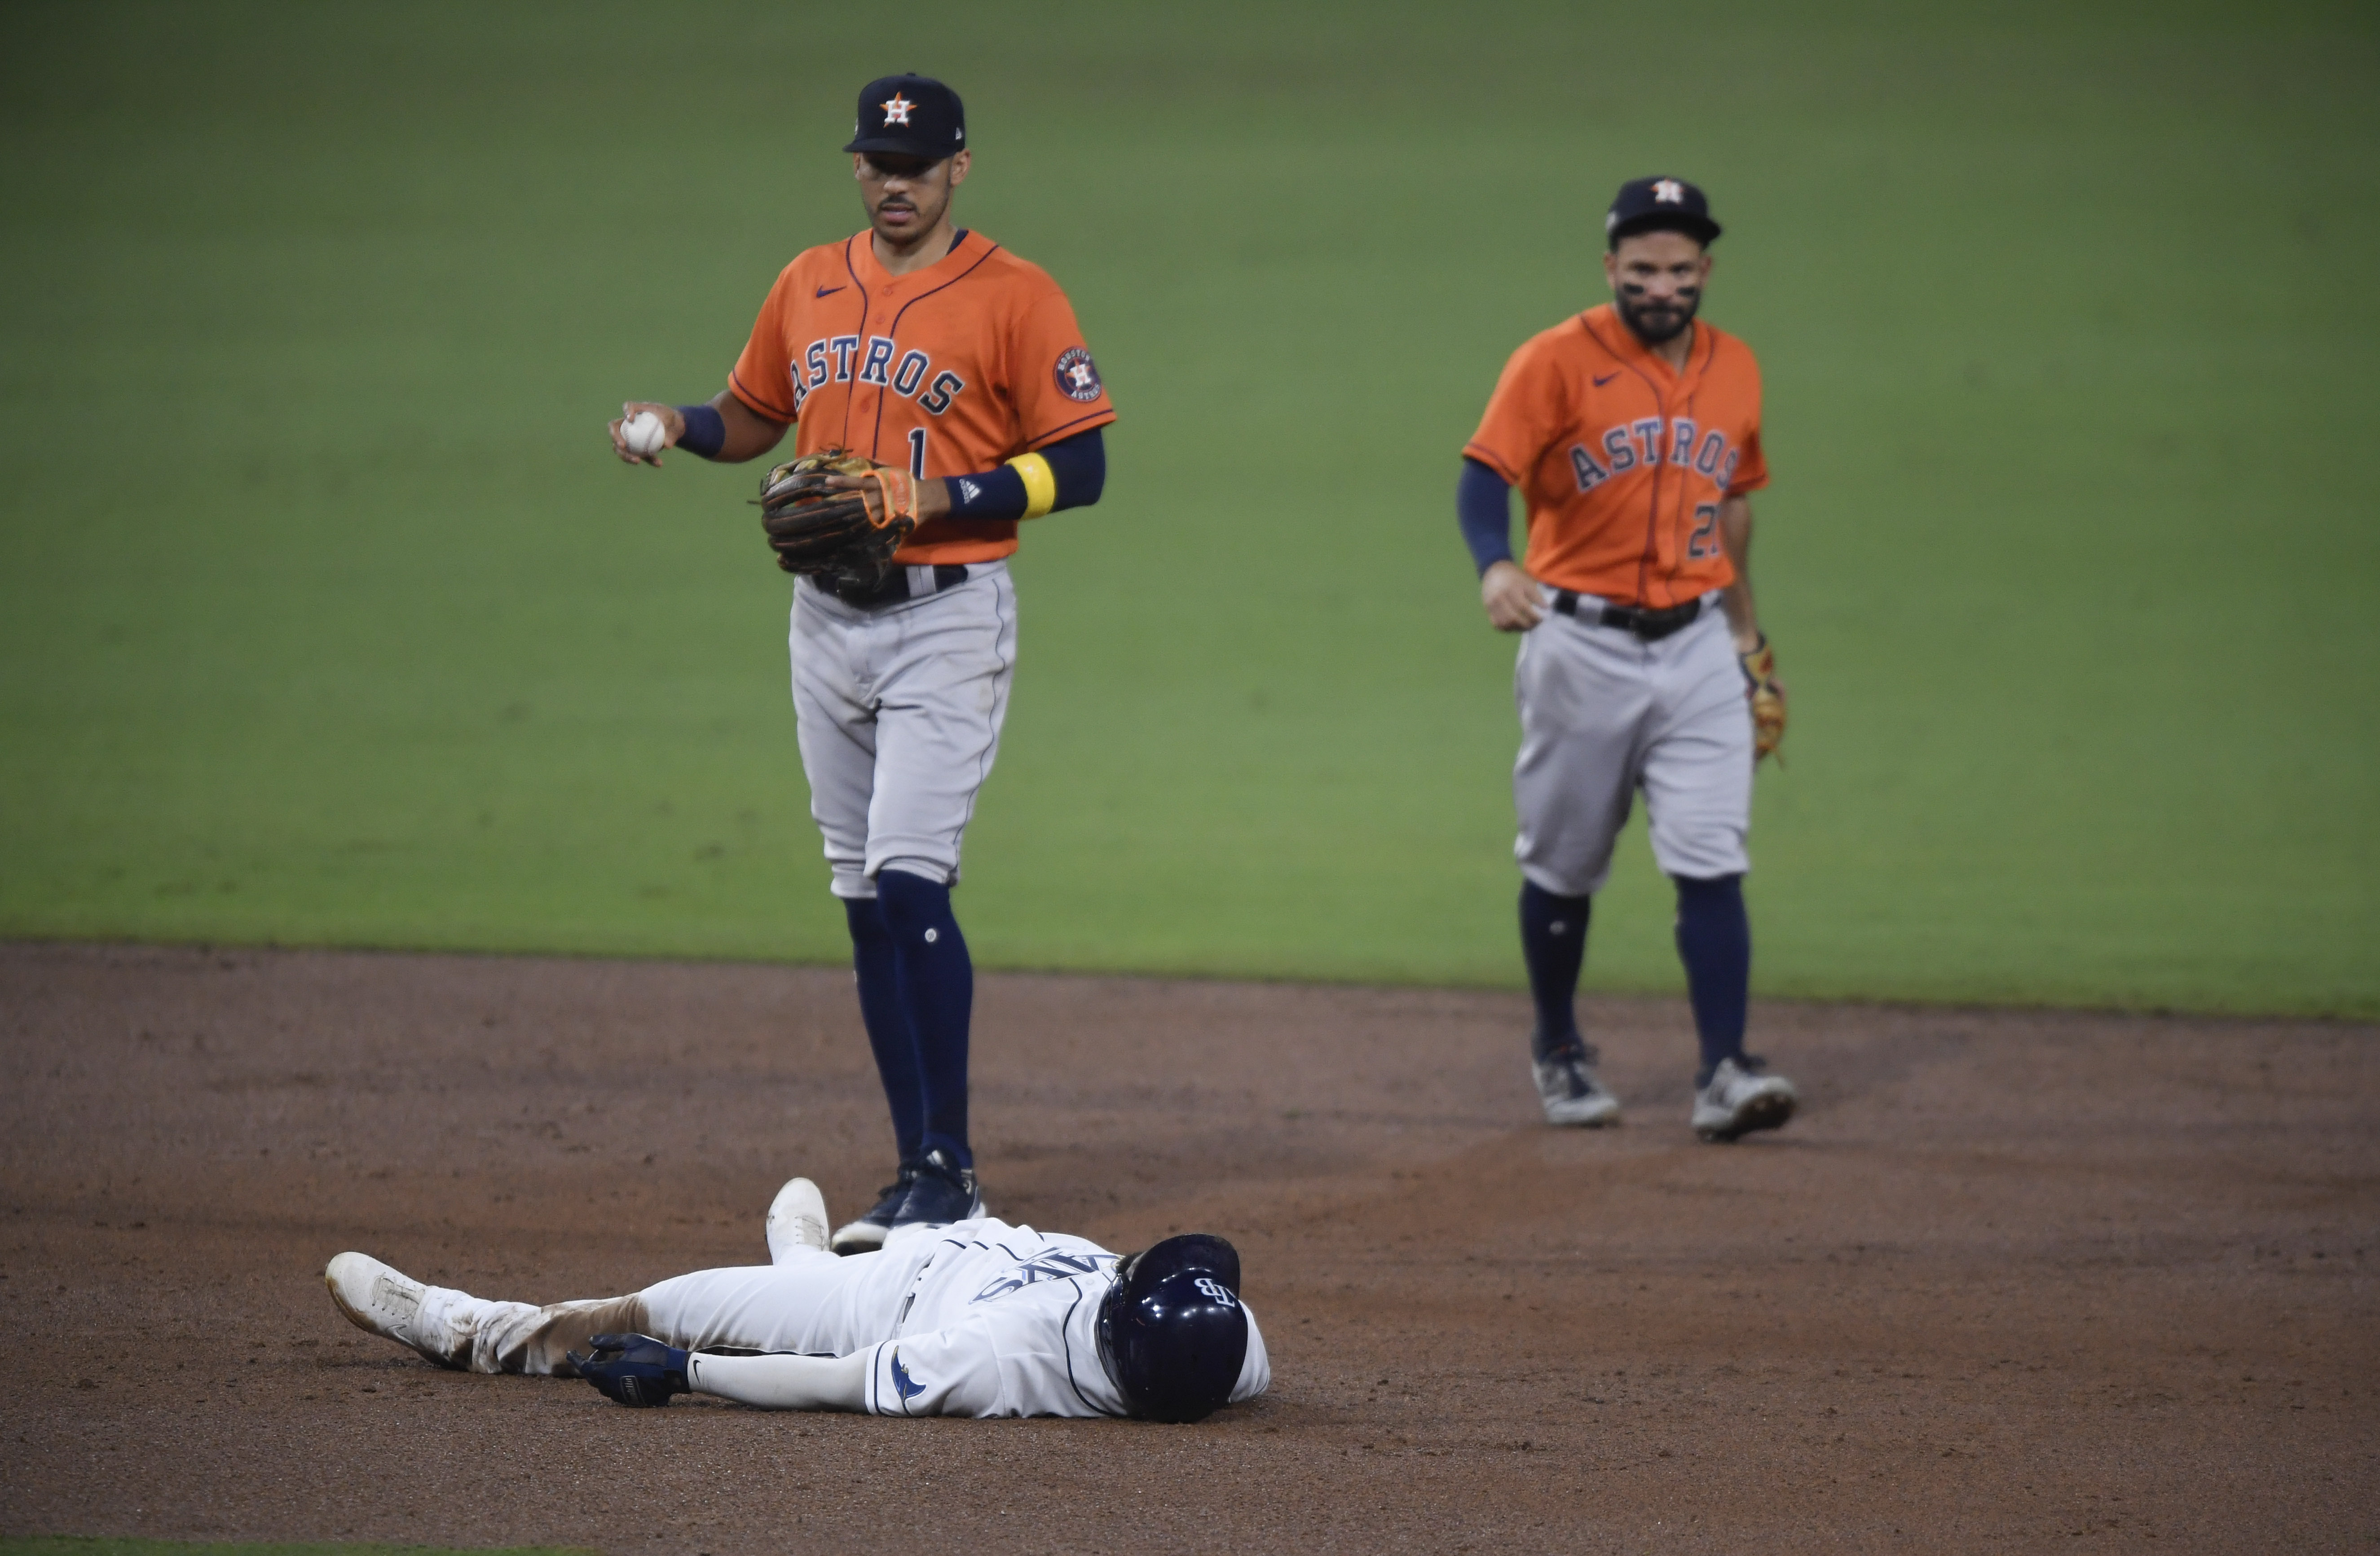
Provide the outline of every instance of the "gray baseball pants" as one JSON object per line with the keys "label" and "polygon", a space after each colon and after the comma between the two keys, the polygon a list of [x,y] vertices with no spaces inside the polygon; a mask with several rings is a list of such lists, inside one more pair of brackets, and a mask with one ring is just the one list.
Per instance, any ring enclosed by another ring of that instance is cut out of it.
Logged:
{"label": "gray baseball pants", "polygon": [[[994,764],[1017,651],[1014,589],[1005,562],[969,564],[966,581],[946,590],[873,608],[852,607],[804,579],[795,590],[789,639],[799,748],[836,896],[865,899],[876,895],[876,877],[888,864],[948,885],[959,879],[961,842],[982,784]],[[932,569],[911,568],[929,585]]]}
{"label": "gray baseball pants", "polygon": [[[1568,897],[1591,896],[1608,879],[1613,848],[1640,789],[1645,796],[1655,857],[1666,875],[1704,879],[1744,873],[1754,770],[1754,732],[1742,675],[1717,594],[1706,596],[1703,614],[1685,628],[1650,643],[1621,628],[1587,624],[1552,610],[1554,590],[1547,590],[1545,620],[1524,636],[1516,666],[1515,694],[1524,736],[1512,780],[1519,826],[1514,855],[1524,876],[1548,893]],[[1582,615],[1603,602],[1582,596]]]}

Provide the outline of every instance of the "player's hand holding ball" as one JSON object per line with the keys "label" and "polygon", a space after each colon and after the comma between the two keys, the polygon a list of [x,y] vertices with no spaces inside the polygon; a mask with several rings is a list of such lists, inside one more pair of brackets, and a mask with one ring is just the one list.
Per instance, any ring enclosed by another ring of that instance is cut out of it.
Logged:
{"label": "player's hand holding ball", "polygon": [[610,433],[616,454],[625,463],[660,466],[662,451],[674,445],[686,430],[682,415],[672,406],[645,402],[630,402],[624,404],[622,416],[610,423]]}

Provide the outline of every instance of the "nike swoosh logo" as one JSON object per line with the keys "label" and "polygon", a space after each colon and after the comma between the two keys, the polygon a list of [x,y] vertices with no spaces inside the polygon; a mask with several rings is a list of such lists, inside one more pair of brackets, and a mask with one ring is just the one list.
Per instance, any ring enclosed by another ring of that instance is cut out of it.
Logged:
{"label": "nike swoosh logo", "polygon": [[1599,388],[1621,375],[1617,371],[1611,374],[1597,377],[1593,381],[1594,386]]}
{"label": "nike swoosh logo", "polygon": [[841,285],[835,286],[823,286],[816,289],[816,298],[821,298],[846,288]]}

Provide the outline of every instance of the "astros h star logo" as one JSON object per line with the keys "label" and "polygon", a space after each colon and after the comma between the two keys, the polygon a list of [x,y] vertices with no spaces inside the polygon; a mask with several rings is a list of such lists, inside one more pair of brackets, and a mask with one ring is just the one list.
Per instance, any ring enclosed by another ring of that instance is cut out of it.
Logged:
{"label": "astros h star logo", "polygon": [[1656,182],[1652,188],[1656,202],[1682,203],[1683,188],[1680,182],[1672,179],[1663,179]]}
{"label": "astros h star logo", "polygon": [[886,126],[899,125],[907,126],[910,122],[910,113],[916,105],[896,91],[895,97],[880,104]]}

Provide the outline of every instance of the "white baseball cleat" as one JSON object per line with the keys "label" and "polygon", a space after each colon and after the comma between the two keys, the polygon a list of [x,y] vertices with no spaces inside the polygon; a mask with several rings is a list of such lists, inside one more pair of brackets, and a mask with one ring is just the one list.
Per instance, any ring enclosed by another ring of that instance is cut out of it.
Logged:
{"label": "white baseball cleat", "polygon": [[1697,1135],[1707,1141],[1730,1142],[1750,1132],[1779,1128],[1791,1117],[1799,1098],[1791,1082],[1781,1076],[1759,1074],[1764,1062],[1748,1057],[1723,1059],[1694,1098],[1691,1122]]}
{"label": "white baseball cleat", "polygon": [[1535,1081],[1548,1124],[1597,1127],[1617,1122],[1621,1110],[1620,1100],[1602,1085],[1593,1067],[1593,1051],[1576,1046],[1534,1061]]}
{"label": "white baseball cleat", "polygon": [[800,1248],[826,1253],[829,1247],[829,1223],[822,1194],[811,1180],[797,1176],[788,1181],[777,1194],[767,1214],[765,1227],[766,1238],[772,1264],[783,1263],[791,1253]]}
{"label": "white baseball cleat", "polygon": [[421,1309],[429,1288],[382,1262],[352,1250],[336,1256],[326,1268],[324,1281],[336,1308],[358,1328],[402,1343],[439,1365],[459,1368],[465,1362],[450,1353],[455,1348],[442,1330],[434,1333],[421,1319]]}

